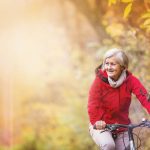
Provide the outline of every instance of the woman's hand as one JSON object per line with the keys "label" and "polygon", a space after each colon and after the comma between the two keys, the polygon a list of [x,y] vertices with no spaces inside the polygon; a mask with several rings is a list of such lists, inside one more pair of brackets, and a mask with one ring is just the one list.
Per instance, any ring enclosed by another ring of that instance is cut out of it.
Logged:
{"label": "woman's hand", "polygon": [[101,121],[96,121],[95,126],[96,129],[99,130],[105,129],[106,125],[105,121],[99,120]]}

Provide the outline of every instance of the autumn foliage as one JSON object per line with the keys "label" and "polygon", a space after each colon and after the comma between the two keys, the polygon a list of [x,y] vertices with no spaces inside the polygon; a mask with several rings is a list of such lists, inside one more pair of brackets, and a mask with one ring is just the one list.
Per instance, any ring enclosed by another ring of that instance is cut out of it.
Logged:
{"label": "autumn foliage", "polygon": [[[7,0],[0,5],[4,17],[0,16],[1,22],[0,29],[1,33],[0,37],[1,41],[0,60],[0,94],[1,98],[0,113],[0,150],[94,150],[98,149],[90,137],[88,130],[87,101],[89,88],[95,76],[94,71],[97,66],[102,62],[102,58],[105,51],[113,47],[120,47],[128,54],[130,61],[129,70],[139,78],[146,88],[150,90],[150,44],[149,40],[150,32],[150,4],[148,0],[141,1],[141,0],[75,0],[62,1],[58,0],[42,0],[18,1],[14,2]],[[143,109],[134,96],[131,108],[131,118],[133,122],[139,122],[143,116],[149,118],[147,112]],[[139,135],[142,140],[142,146],[146,150],[150,149],[149,129],[143,129]]]}

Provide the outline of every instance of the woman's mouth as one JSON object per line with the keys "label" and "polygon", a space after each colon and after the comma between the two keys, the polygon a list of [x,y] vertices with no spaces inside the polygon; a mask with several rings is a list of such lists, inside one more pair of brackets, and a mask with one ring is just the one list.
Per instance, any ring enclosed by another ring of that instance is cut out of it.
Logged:
{"label": "woman's mouth", "polygon": [[108,73],[113,73],[115,71],[113,70],[107,70]]}

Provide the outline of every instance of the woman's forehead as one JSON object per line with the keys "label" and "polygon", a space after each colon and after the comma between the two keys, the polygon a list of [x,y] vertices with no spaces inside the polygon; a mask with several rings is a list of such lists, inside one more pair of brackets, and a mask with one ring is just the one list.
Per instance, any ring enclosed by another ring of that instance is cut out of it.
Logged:
{"label": "woman's forehead", "polygon": [[109,61],[114,62],[118,62],[116,58],[117,57],[111,56],[113,57],[109,57],[104,60],[108,62]]}

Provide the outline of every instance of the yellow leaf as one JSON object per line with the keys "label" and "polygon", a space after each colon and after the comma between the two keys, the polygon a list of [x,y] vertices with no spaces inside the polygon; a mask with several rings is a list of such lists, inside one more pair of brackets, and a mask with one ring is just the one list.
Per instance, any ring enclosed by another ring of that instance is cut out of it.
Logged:
{"label": "yellow leaf", "polygon": [[150,25],[150,19],[146,19],[143,24],[145,26]]}
{"label": "yellow leaf", "polygon": [[145,26],[142,24],[141,23],[140,28],[145,29],[147,27]]}
{"label": "yellow leaf", "polygon": [[116,37],[120,36],[124,34],[124,28],[122,24],[118,23],[113,23],[106,28],[106,32],[112,37]]}
{"label": "yellow leaf", "polygon": [[130,12],[131,12],[132,4],[133,3],[129,3],[125,8],[124,12],[124,16],[122,17],[127,18]]}
{"label": "yellow leaf", "polygon": [[121,2],[126,3],[130,3],[134,1],[132,0],[121,0]]}
{"label": "yellow leaf", "polygon": [[108,5],[111,6],[112,4],[116,4],[117,0],[109,0]]}
{"label": "yellow leaf", "polygon": [[144,19],[146,18],[150,18],[150,12],[146,12],[148,13],[145,13],[140,17]]}
{"label": "yellow leaf", "polygon": [[150,33],[150,24],[148,27],[147,25],[146,32],[149,33]]}

